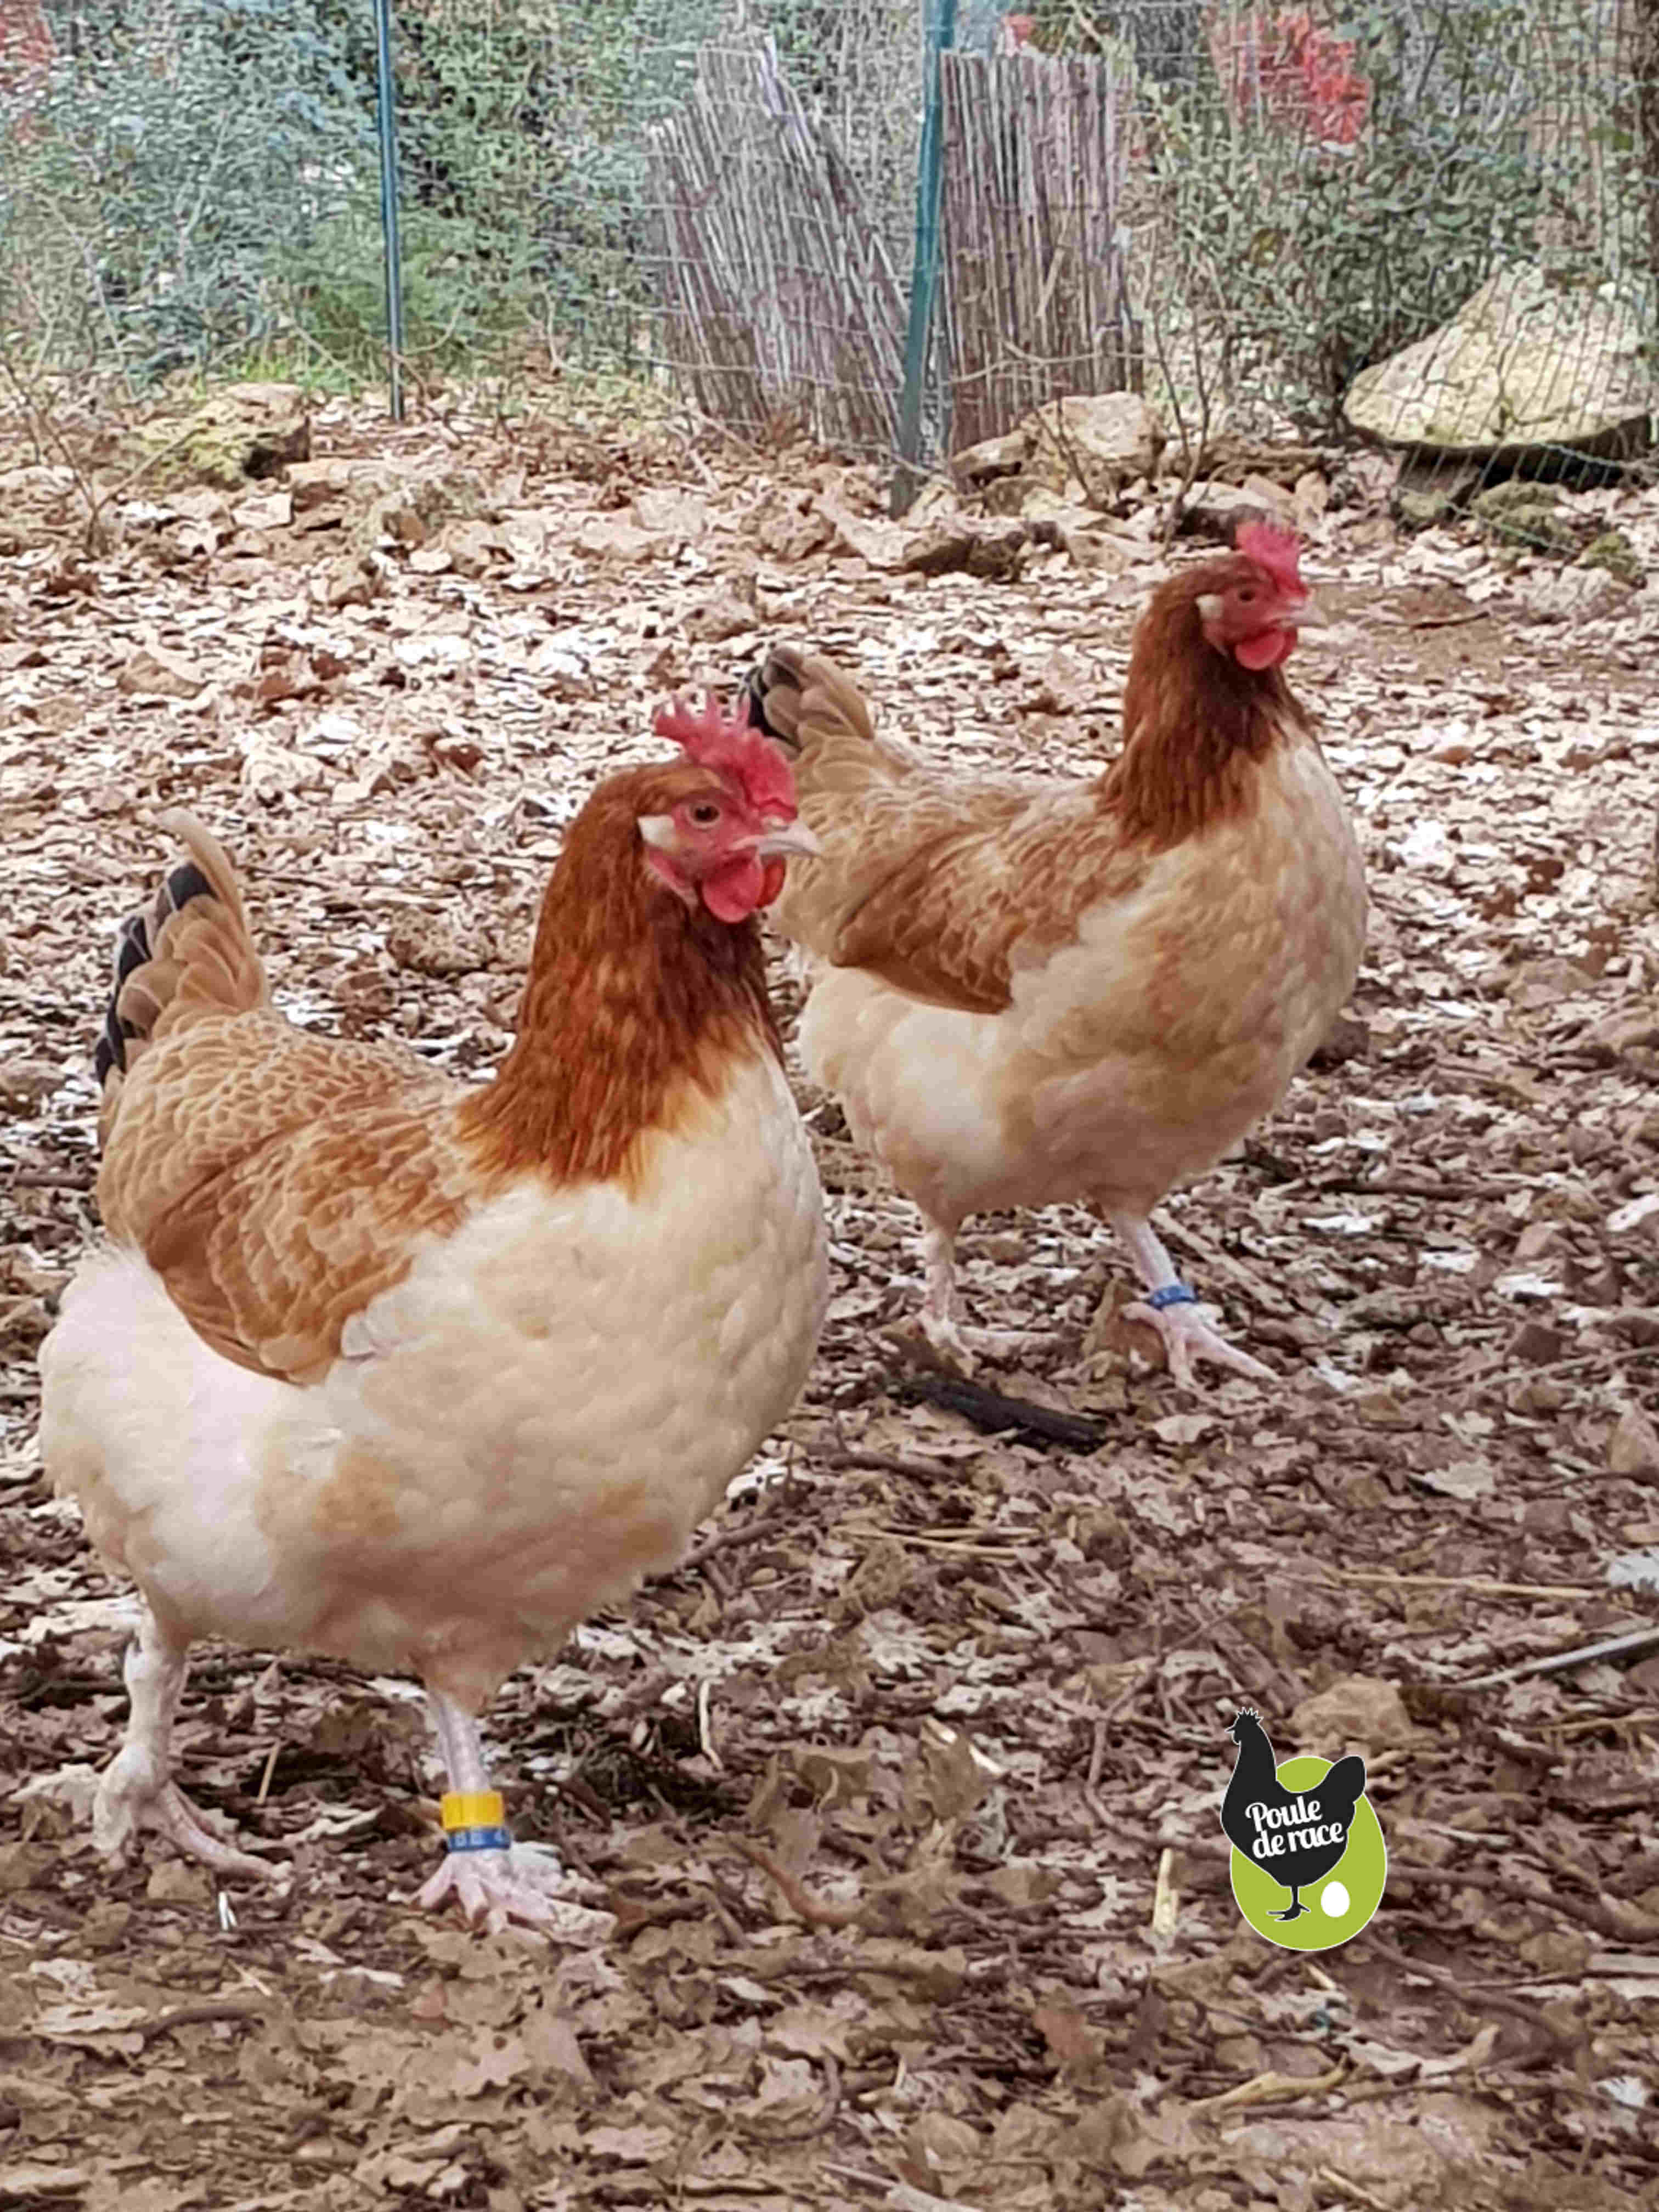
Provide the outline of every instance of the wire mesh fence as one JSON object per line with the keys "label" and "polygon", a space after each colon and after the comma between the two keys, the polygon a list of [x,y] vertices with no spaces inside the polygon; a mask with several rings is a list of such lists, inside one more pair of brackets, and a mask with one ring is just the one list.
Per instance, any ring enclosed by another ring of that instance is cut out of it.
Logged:
{"label": "wire mesh fence", "polygon": [[[1346,423],[1455,455],[1530,439],[1631,441],[1652,414],[1659,259],[1659,0],[1035,0],[1018,14],[983,0],[394,0],[406,380],[595,374],[661,392],[752,439],[795,426],[837,444],[890,453],[909,409],[927,453],[956,451],[1063,393],[1143,389],[1181,432],[1226,418],[1262,434],[1324,435]],[[384,373],[385,346],[374,14],[364,0],[0,0],[0,362],[12,379],[112,377],[135,393],[179,372],[358,380]],[[937,173],[921,161],[930,100],[936,109]]]}

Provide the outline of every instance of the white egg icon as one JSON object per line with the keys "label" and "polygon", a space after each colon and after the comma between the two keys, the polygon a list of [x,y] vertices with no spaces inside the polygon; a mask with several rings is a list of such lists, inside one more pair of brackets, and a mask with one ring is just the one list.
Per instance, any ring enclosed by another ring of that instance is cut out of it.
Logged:
{"label": "white egg icon", "polygon": [[1326,1885],[1320,1895],[1321,1908],[1327,1916],[1333,1918],[1340,1918],[1348,1911],[1351,1903],[1350,1893],[1344,1884],[1337,1881],[1332,1881]]}

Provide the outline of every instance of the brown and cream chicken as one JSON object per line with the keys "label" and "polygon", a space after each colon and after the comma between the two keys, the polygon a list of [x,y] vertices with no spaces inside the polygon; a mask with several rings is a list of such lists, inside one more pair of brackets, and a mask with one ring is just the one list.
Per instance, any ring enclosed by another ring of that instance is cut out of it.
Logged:
{"label": "brown and cream chicken", "polygon": [[750,716],[787,750],[821,856],[793,870],[775,919],[819,964],[799,1035],[807,1072],[840,1101],[856,1140],[877,1156],[924,1215],[927,1289],[921,1322],[934,1343],[966,1362],[954,1284],[954,1244],[962,1221],[974,1212],[1089,1201],[1118,1230],[1146,1291],[1127,1312],[1158,1330],[1174,1376],[1189,1382],[1195,1358],[1261,1377],[1270,1371],[1219,1334],[1177,1274],[1149,1218],[1168,1191],[1203,1174],[1279,1101],[1341,1007],[1358,972],[1366,911],[1362,866],[1346,805],[1284,669],[1310,608],[1294,538],[1259,521],[1242,527],[1235,551],[1184,568],[1158,588],[1137,629],[1125,690],[1119,757],[1091,782],[963,775],[881,738],[854,684],[828,659],[781,645],[750,677]]}
{"label": "brown and cream chicken", "polygon": [[440,1075],[404,1047],[349,1042],[295,1028],[273,1005],[230,862],[188,814],[163,818],[191,855],[121,932],[115,989],[99,1055],[105,1142],[97,1188],[107,1240],[82,1264],[43,1352],[42,1455],[57,1489],[77,1498],[94,1545],[139,1586],[142,1626],[126,1661],[131,1721],[94,1804],[94,1838],[112,1851],[148,1826],[220,1872],[270,1872],[198,1814],[171,1776],[170,1733],[194,1638],[330,1653],[373,1670],[410,1670],[426,1687],[444,1765],[446,1856],[421,1901],[577,1933],[590,1925],[552,1855],[512,1841],[485,1767],[477,1717],[507,1673],[684,1553],[691,1533],[793,1401],[812,1357],[825,1298],[821,1202],[814,1162],[783,1074],[756,915],[781,889],[787,860],[814,849],[775,750],[714,708],[659,716],[685,752],[602,782],[572,823],[544,896],[514,1044],[491,1082],[470,1086]]}

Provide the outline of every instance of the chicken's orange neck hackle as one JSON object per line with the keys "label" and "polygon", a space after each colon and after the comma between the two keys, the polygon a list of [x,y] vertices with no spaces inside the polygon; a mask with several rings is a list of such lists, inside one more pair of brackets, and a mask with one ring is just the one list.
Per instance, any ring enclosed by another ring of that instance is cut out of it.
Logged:
{"label": "chicken's orange neck hackle", "polygon": [[1167,580],[1154,595],[1135,635],[1123,702],[1124,749],[1099,786],[1102,807],[1116,814],[1126,834],[1162,851],[1246,810],[1254,791],[1255,767],[1285,734],[1307,729],[1308,718],[1283,678],[1282,665],[1295,641],[1295,621],[1309,599],[1297,571],[1294,539],[1261,526],[1246,526],[1239,551],[1199,564]]}
{"label": "chicken's orange neck hackle", "polygon": [[626,771],[599,787],[572,825],[544,896],[514,1042],[495,1079],[464,1111],[464,1121],[489,1164],[507,1171],[538,1169],[555,1181],[631,1176],[643,1136],[672,1127],[689,1091],[713,1097],[732,1055],[781,1050],[768,996],[759,930],[752,915],[732,924],[673,895],[648,869],[641,840],[640,818],[663,815],[719,781],[711,770],[682,761]]}

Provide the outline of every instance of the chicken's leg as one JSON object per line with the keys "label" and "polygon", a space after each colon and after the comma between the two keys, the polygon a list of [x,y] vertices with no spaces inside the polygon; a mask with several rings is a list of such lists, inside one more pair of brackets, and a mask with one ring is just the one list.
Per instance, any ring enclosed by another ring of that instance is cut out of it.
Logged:
{"label": "chicken's leg", "polygon": [[922,1246],[927,1283],[923,1303],[918,1318],[921,1332],[936,1351],[966,1372],[970,1372],[975,1363],[963,1340],[954,1268],[955,1231],[924,1217],[926,1223]]}
{"label": "chicken's leg", "polygon": [[927,1285],[916,1322],[924,1336],[941,1358],[964,1376],[971,1377],[981,1353],[994,1360],[1018,1358],[1042,1346],[1042,1334],[1028,1330],[966,1328],[962,1324],[955,1279],[955,1246],[957,1224],[947,1228],[924,1213],[923,1251]]}
{"label": "chicken's leg", "polygon": [[247,1854],[213,1832],[170,1777],[170,1740],[174,1715],[185,1676],[187,1645],[170,1637],[142,1599],[139,1632],[125,1654],[124,1674],[130,1699],[130,1717],[124,1746],[102,1778],[93,1809],[93,1832],[95,1847],[106,1855],[122,1856],[139,1827],[152,1827],[168,1838],[183,1855],[199,1861],[215,1872],[277,1879],[281,1870]]}
{"label": "chicken's leg", "polygon": [[562,1939],[583,1944],[603,1941],[615,1927],[614,1917],[576,1904],[572,1893],[583,1885],[566,1874],[555,1853],[546,1847],[514,1844],[505,1824],[501,1797],[490,1785],[476,1718],[453,1700],[428,1685],[428,1696],[449,1784],[441,1808],[447,1850],[444,1863],[420,1891],[416,1902],[434,1909],[453,1896],[470,1922],[482,1921],[492,1934],[517,1921]]}
{"label": "chicken's leg", "polygon": [[1112,1227],[1126,1243],[1149,1293],[1147,1299],[1124,1308],[1125,1316],[1152,1325],[1162,1339],[1171,1377],[1182,1387],[1195,1388],[1192,1362],[1200,1358],[1261,1382],[1278,1381],[1272,1370],[1229,1343],[1206,1318],[1193,1291],[1179,1279],[1165,1248],[1143,1217],[1115,1211],[1109,1216]]}

